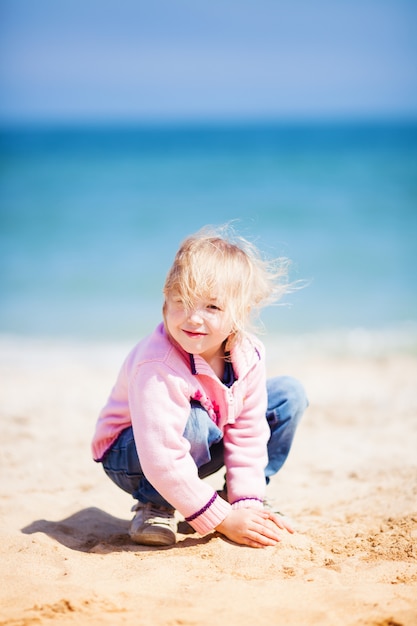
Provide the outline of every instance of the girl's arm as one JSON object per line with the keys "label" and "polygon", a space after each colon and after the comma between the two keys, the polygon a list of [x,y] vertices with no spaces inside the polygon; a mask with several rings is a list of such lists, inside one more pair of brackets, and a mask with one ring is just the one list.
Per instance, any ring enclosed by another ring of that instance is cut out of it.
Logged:
{"label": "girl's arm", "polygon": [[264,471],[268,461],[267,452],[267,444],[270,434],[269,427],[266,419],[267,399],[265,366],[262,358],[248,374],[246,380],[238,381],[234,384],[246,385],[242,410],[233,424],[227,424],[224,431],[225,462],[227,474],[227,484],[228,500],[236,508],[263,508],[263,500],[265,495],[266,483]]}
{"label": "girl's arm", "polygon": [[142,469],[146,477],[153,486],[173,507],[179,511],[201,535],[213,530],[227,516],[231,509],[230,504],[219,497],[211,486],[199,478],[197,467],[190,453],[190,445],[183,435],[186,422],[190,413],[189,390],[184,377],[163,362],[150,362],[143,366],[138,367],[129,384],[129,404],[135,441]]}

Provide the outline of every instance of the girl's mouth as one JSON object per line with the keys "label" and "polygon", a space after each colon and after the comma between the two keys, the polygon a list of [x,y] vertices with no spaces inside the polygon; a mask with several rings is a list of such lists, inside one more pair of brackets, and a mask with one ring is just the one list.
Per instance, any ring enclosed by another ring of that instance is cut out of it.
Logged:
{"label": "girl's mouth", "polygon": [[193,331],[191,331],[183,329],[183,331],[187,336],[192,338],[195,337],[200,337],[205,336],[205,333]]}

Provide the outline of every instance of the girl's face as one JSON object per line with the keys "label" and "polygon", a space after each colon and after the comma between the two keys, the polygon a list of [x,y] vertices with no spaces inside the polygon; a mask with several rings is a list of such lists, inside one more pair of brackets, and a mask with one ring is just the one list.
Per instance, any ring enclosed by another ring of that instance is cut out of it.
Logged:
{"label": "girl's face", "polygon": [[166,298],[165,319],[168,331],[172,337],[186,352],[199,355],[210,364],[219,356],[223,356],[223,344],[232,332],[232,321],[230,313],[221,307],[217,298],[204,299],[197,301],[190,310],[185,306],[180,296],[173,294]]}

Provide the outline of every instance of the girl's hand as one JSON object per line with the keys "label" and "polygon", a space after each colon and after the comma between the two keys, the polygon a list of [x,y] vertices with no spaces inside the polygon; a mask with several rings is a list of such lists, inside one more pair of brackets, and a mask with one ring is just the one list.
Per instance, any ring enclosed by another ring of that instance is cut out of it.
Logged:
{"label": "girl's hand", "polygon": [[246,509],[238,509],[232,510],[229,514],[216,528],[217,531],[223,534],[229,539],[239,544],[246,545],[252,547],[263,547],[276,545],[281,539],[281,535],[280,530],[286,530],[292,534],[294,531],[289,522],[285,518],[268,511],[248,508]]}
{"label": "girl's hand", "polygon": [[287,531],[292,534],[295,532],[293,527],[289,519],[282,515],[270,512],[270,517],[279,528]]}

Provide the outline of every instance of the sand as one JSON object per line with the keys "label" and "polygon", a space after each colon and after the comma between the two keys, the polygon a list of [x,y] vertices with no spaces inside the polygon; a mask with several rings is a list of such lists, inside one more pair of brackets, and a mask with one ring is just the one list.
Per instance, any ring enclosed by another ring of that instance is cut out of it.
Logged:
{"label": "sand", "polygon": [[[403,352],[380,355],[348,352],[344,356],[301,348],[279,352],[274,345],[268,364],[269,375],[288,373],[302,378],[311,401],[286,465],[268,486],[268,497],[295,522],[296,535],[287,535],[277,547],[257,550],[232,544],[217,534],[204,537],[180,534],[177,546],[162,549],[137,546],[127,536],[132,500],[106,478],[100,466],[91,461],[89,445],[96,417],[109,391],[128,345],[35,341],[4,337],[0,342],[1,480],[0,507],[0,622],[1,626],[62,625],[208,625],[350,625],[409,626],[417,624],[417,357]],[[222,474],[209,478],[213,485],[221,487]]]}

